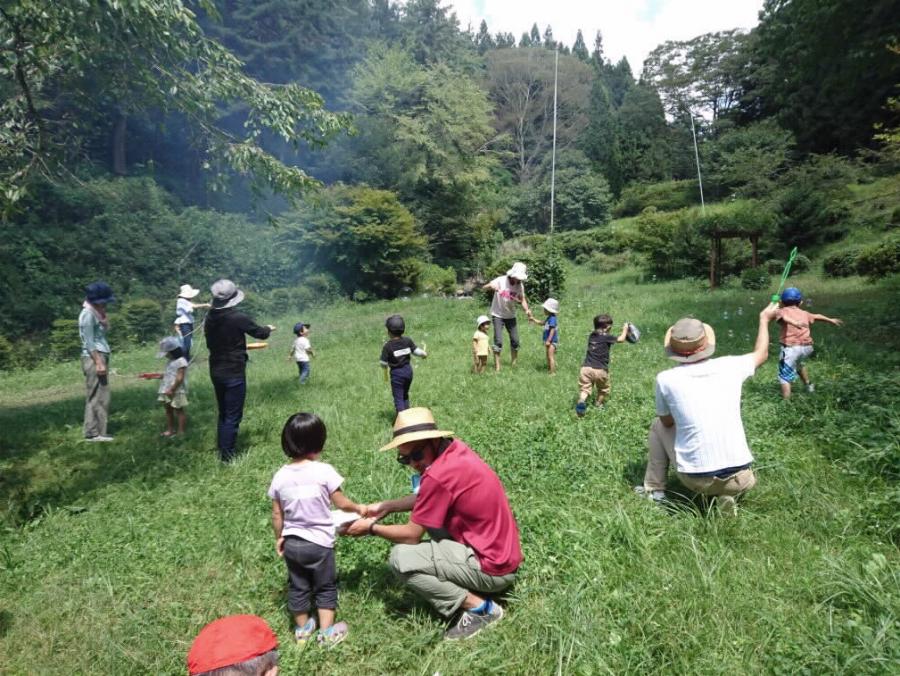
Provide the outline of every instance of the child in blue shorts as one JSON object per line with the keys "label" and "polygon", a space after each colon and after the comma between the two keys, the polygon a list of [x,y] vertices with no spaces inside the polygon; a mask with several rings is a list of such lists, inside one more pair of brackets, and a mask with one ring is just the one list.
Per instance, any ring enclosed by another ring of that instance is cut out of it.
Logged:
{"label": "child in blue shorts", "polygon": [[558,348],[559,341],[558,337],[559,333],[558,323],[559,301],[553,298],[549,298],[541,305],[545,312],[545,317],[544,321],[539,320],[529,317],[530,321],[536,324],[543,326],[543,332],[542,339],[545,346],[546,356],[549,371],[550,375],[555,375],[556,371],[556,362],[555,355]]}

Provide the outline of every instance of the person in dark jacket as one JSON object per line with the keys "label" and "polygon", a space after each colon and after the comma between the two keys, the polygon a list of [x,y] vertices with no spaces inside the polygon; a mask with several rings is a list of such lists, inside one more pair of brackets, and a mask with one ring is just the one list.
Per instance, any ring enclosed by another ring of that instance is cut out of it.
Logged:
{"label": "person in dark jacket", "polygon": [[218,405],[217,443],[221,461],[228,462],[234,458],[236,441],[242,416],[246,392],[246,370],[247,354],[246,334],[258,339],[267,339],[275,327],[271,325],[259,326],[247,315],[235,307],[244,299],[244,293],[230,280],[220,279],[211,286],[212,307],[205,321],[204,328],[209,358],[210,375],[215,392]]}

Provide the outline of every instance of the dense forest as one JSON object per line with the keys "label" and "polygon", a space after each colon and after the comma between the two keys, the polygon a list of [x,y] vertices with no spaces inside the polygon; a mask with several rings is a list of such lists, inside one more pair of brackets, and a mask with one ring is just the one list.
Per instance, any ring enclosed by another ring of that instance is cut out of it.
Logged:
{"label": "dense forest", "polygon": [[[32,361],[54,322],[75,318],[83,284],[100,277],[114,285],[139,339],[141,306],[158,314],[184,281],[204,287],[217,276],[229,276],[252,291],[251,300],[286,311],[341,294],[362,300],[422,290],[449,291],[504,264],[504,241],[530,235],[536,264],[559,255],[591,257],[612,266],[635,260],[660,277],[702,275],[706,268],[706,231],[717,226],[762,230],[763,257],[779,259],[794,245],[809,252],[858,226],[847,184],[898,173],[900,5],[886,0],[767,0],[753,31],[728,30],[657,46],[637,73],[626,59],[610,60],[600,31],[561,45],[548,25],[517,35],[461,25],[450,7],[439,0],[328,0],[69,1],[11,0],[0,9],[2,116],[0,127],[0,328],[3,365]],[[856,260],[831,262],[832,269],[882,274],[898,266],[896,236]],[[548,243],[555,54],[559,83],[554,240]],[[697,212],[700,196],[691,130],[696,130],[705,199],[720,207]],[[890,236],[900,214],[869,213]],[[746,253],[727,251],[730,272],[746,266]],[[627,233],[609,228],[612,218],[636,217]]]}

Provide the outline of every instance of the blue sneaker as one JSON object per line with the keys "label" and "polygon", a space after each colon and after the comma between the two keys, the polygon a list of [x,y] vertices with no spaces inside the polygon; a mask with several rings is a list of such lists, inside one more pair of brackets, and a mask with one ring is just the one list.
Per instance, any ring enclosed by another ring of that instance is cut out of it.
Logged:
{"label": "blue sneaker", "polygon": [[576,414],[580,417],[584,417],[587,407],[586,402],[578,402],[575,407]]}

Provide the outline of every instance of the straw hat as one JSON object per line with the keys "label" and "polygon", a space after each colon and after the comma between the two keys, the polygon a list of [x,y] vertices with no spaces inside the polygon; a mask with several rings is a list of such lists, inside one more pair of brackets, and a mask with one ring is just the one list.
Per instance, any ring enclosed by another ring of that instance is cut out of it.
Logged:
{"label": "straw hat", "polygon": [[716,340],[713,329],[707,324],[693,318],[682,318],[669,328],[664,338],[664,347],[668,357],[682,363],[693,363],[709,357],[714,353]]}
{"label": "straw hat", "polygon": [[191,299],[195,297],[200,293],[200,289],[195,289],[189,284],[183,284],[180,288],[178,296],[179,297],[187,299]]}
{"label": "straw hat", "polygon": [[398,413],[393,428],[393,438],[391,442],[379,449],[383,451],[395,448],[403,444],[414,441],[426,439],[452,437],[453,431],[438,430],[432,413],[428,408],[418,407],[404,410]]}
{"label": "straw hat", "polygon": [[521,281],[527,280],[527,272],[526,265],[521,262],[515,262],[511,268],[507,272],[507,276],[514,278]]}
{"label": "straw hat", "polygon": [[210,289],[213,297],[212,304],[212,309],[225,309],[238,305],[244,298],[244,293],[238,289],[232,280],[220,279],[213,284]]}
{"label": "straw hat", "polygon": [[559,314],[559,301],[553,298],[548,298],[542,305],[543,309],[552,314]]}

